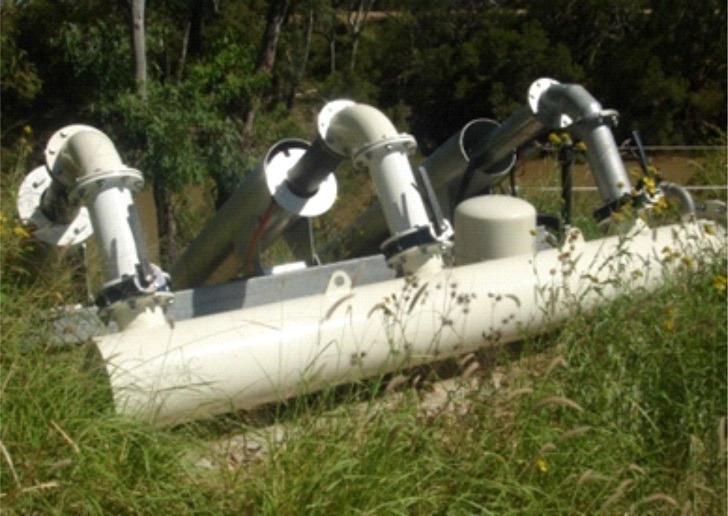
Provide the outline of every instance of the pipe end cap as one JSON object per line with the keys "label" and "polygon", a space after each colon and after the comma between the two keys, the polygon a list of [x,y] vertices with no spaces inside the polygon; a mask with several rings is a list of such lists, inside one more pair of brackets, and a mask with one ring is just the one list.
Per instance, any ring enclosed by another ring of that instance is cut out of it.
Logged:
{"label": "pipe end cap", "polygon": [[303,141],[287,140],[281,147],[272,149],[264,162],[264,171],[268,189],[277,204],[290,213],[303,217],[313,217],[321,215],[330,209],[337,197],[337,182],[333,172],[328,175],[319,186],[315,194],[309,197],[303,197],[293,192],[287,182],[288,172],[303,156],[309,148],[309,144]]}

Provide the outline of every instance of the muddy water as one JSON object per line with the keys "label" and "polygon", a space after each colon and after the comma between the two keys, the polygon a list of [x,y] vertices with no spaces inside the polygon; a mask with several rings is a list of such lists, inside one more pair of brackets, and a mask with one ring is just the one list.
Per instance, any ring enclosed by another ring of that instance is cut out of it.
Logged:
{"label": "muddy water", "polygon": [[145,240],[150,260],[154,263],[159,263],[159,248],[158,229],[156,215],[156,210],[151,186],[147,186],[135,196],[135,204],[139,212]]}
{"label": "muddy water", "polygon": [[[651,164],[656,167],[663,179],[680,184],[686,184],[693,174],[706,164],[706,158],[694,157],[683,155],[665,155],[650,158]],[[522,160],[517,166],[517,176],[519,181],[526,185],[555,186],[560,183],[560,169],[558,163],[550,158]],[[584,160],[573,165],[573,186],[595,186],[593,175]],[[639,163],[635,160],[624,160],[626,171],[633,177],[632,171],[639,176],[641,172]]]}

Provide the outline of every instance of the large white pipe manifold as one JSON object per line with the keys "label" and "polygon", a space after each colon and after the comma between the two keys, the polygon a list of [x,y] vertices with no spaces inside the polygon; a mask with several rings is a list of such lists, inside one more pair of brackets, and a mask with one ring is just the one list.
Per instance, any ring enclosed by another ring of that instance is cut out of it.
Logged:
{"label": "large white pipe manifold", "polygon": [[355,287],[344,273],[334,274],[326,293],[269,306],[228,312],[182,321],[172,327],[163,322],[155,327],[130,325],[124,332],[99,338],[98,347],[108,372],[117,411],[166,425],[251,407],[397,369],[402,366],[440,359],[486,346],[503,344],[523,337],[525,329],[541,330],[568,317],[577,304],[583,310],[623,293],[654,289],[678,268],[707,259],[715,250],[723,250],[726,242],[719,232],[705,230],[706,221],[684,225],[641,230],[625,237],[612,237],[586,243],[575,233],[568,239],[565,248],[477,263],[434,273]]}

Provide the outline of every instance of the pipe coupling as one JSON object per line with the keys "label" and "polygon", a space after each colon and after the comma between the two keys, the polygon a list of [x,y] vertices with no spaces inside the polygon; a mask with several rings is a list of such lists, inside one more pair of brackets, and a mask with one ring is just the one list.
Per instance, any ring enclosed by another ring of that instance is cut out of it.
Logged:
{"label": "pipe coupling", "polygon": [[411,135],[405,134],[402,134],[372,143],[362,148],[352,156],[352,161],[355,168],[359,170],[367,168],[372,161],[379,162],[385,156],[394,152],[400,152],[406,155],[411,155],[415,153],[417,149],[416,140]]}

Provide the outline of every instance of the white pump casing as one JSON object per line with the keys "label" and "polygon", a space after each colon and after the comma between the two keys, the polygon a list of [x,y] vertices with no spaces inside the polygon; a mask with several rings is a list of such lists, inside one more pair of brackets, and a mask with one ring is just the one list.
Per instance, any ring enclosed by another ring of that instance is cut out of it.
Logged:
{"label": "white pump casing", "polygon": [[537,212],[534,206],[524,200],[515,197],[499,195],[473,197],[464,201],[457,206],[454,219],[455,229],[455,254],[458,266],[487,260],[532,253],[535,249]]}

